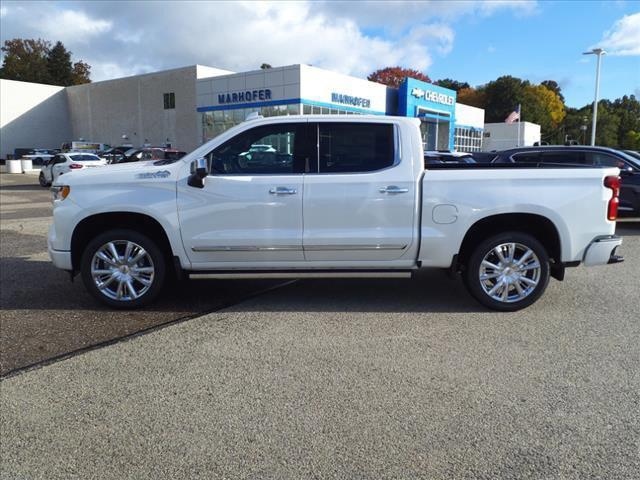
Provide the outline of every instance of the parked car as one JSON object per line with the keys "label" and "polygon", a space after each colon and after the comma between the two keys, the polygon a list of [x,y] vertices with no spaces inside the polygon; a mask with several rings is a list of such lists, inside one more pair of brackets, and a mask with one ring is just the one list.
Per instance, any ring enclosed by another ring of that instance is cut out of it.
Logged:
{"label": "parked car", "polygon": [[54,182],[62,175],[73,171],[95,167],[99,167],[107,165],[107,161],[94,154],[72,152],[54,155],[50,160],[44,162],[40,172],[39,179],[40,185],[44,187],[50,186]]}
{"label": "parked car", "polygon": [[472,155],[474,159],[477,163],[489,163],[496,157],[497,153],[496,151],[492,151],[490,152],[473,152]]}
{"label": "parked car", "polygon": [[46,149],[33,149],[28,153],[21,156],[22,159],[29,159],[33,161],[33,165],[43,165],[47,161],[54,157],[56,153],[55,151]]}
{"label": "parked car", "polygon": [[471,153],[463,152],[439,151],[424,151],[425,165],[436,164],[445,164],[449,163],[462,164],[471,164],[476,163]]}
{"label": "parked car", "polygon": [[621,217],[635,217],[640,216],[640,159],[626,152],[605,147],[581,146],[543,146],[541,147],[522,147],[499,152],[492,162],[497,163],[523,163],[539,165],[572,165],[578,167],[590,166],[613,167],[620,168],[621,186],[619,211]]}
{"label": "parked car", "polygon": [[[170,272],[189,278],[409,277],[420,268],[441,268],[461,273],[469,292],[481,303],[496,310],[513,311],[534,303],[546,289],[550,275],[562,281],[566,267],[600,265],[622,261],[615,251],[623,241],[615,233],[619,183],[618,168],[519,168],[515,165],[433,165],[425,170],[419,119],[377,116],[340,117],[307,115],[253,119],[231,128],[178,161],[163,165],[149,161],[109,168],[108,176],[96,169],[60,177],[54,182],[53,224],[49,232],[48,249],[54,265],[75,275],[80,273],[87,290],[96,298],[113,308],[133,308],[147,304],[158,296]],[[292,163],[243,167],[239,159],[254,145],[267,145],[293,158]]]}
{"label": "parked car", "polygon": [[100,157],[105,159],[109,164],[121,163],[126,157],[125,152],[131,149],[131,146],[117,146],[98,153]]}
{"label": "parked car", "polygon": [[181,158],[186,155],[186,152],[171,148],[165,147],[147,147],[142,150],[142,154],[140,159],[145,161],[152,160],[161,160],[172,161],[177,160]]}
{"label": "parked car", "polygon": [[624,152],[640,161],[640,153],[639,151],[627,150],[623,150]]}

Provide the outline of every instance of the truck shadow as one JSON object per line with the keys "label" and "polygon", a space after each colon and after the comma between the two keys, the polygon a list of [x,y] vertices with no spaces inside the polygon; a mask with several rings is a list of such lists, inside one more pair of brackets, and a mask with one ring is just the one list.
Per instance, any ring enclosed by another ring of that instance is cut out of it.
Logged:
{"label": "truck shadow", "polygon": [[[145,315],[151,312],[163,312],[183,315],[209,312],[226,306],[235,305],[234,310],[260,311],[371,312],[461,312],[484,311],[468,295],[461,282],[449,278],[443,271],[431,270],[417,273],[412,279],[331,279],[294,281],[272,280],[216,280],[180,281],[169,284],[158,301],[144,309],[127,312],[127,316]],[[78,276],[71,283],[68,274],[55,268],[49,261],[32,260],[24,257],[5,257],[0,259],[0,310],[60,310],[98,312],[108,316],[122,313],[102,306],[88,294]],[[253,301],[241,306],[235,304],[277,287],[277,292],[272,292],[268,302]]]}

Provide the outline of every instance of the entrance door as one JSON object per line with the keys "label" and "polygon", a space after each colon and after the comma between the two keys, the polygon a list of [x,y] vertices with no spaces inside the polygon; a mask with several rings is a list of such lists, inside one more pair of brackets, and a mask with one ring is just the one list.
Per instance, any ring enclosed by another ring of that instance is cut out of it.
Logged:
{"label": "entrance door", "polygon": [[262,262],[303,261],[302,237],[303,174],[305,161],[302,154],[305,142],[306,123],[281,123],[253,128],[240,133],[215,149],[207,155],[211,170],[203,188],[189,186],[185,177],[178,185],[178,211],[185,250],[196,268],[219,267],[221,262],[226,262],[230,268],[235,267],[260,268]]}

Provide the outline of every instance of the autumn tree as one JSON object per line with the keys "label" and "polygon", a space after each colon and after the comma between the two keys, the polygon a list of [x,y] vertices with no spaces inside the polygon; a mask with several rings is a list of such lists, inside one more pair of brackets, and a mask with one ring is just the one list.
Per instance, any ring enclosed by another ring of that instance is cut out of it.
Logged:
{"label": "autumn tree", "polygon": [[5,41],[1,49],[3,53],[3,61],[0,70],[0,78],[28,82],[40,83],[64,86],[90,82],[90,65],[81,61],[76,62],[72,64],[71,57],[72,53],[67,50],[62,43],[58,41],[52,48],[50,42],[42,39],[14,39]]}
{"label": "autumn tree", "polygon": [[3,53],[3,61],[0,70],[0,78],[19,81],[42,83],[48,83],[49,79],[49,74],[47,66],[47,57],[50,47],[50,42],[40,39],[12,39],[5,41],[1,49]]}
{"label": "autumn tree", "polygon": [[561,89],[559,85],[556,81],[552,80],[545,80],[539,84],[543,86],[554,92],[560,99],[564,104],[564,100],[565,101],[564,97],[561,92]]}
{"label": "autumn tree", "polygon": [[466,82],[462,82],[447,78],[438,80],[433,84],[458,92],[463,89],[467,89],[471,86]]}
{"label": "autumn tree", "polygon": [[544,132],[549,134],[557,128],[565,117],[565,111],[564,104],[556,93],[541,84],[539,85],[529,85],[525,86],[521,103],[522,107],[521,114],[524,120],[539,124]]}
{"label": "autumn tree", "polygon": [[395,67],[388,67],[374,71],[367,78],[368,80],[386,85],[394,88],[398,88],[404,79],[408,77],[426,82],[431,83],[431,79],[425,74],[413,69],[408,69],[397,66]]}
{"label": "autumn tree", "polygon": [[91,66],[83,61],[78,61],[73,64],[72,72],[71,73],[72,85],[77,85],[89,83],[91,82],[90,75]]}
{"label": "autumn tree", "polygon": [[457,102],[479,108],[485,109],[486,105],[486,97],[483,89],[477,89],[470,87],[461,89],[457,93]]}

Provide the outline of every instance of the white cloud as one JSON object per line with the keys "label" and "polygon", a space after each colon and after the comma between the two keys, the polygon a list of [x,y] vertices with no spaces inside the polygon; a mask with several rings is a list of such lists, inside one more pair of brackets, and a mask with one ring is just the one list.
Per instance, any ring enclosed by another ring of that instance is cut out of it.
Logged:
{"label": "white cloud", "polygon": [[[451,25],[462,16],[489,15],[499,10],[530,12],[536,2],[514,1],[484,1],[474,0],[450,2],[433,1],[419,2],[314,2],[309,0],[293,2],[214,2],[194,1],[172,2],[151,1],[122,3],[114,2],[45,3],[9,2],[12,22],[3,22],[2,39],[17,37],[41,37],[52,41],[61,40],[73,53],[74,60],[81,59],[93,66],[92,79],[98,80],[197,63],[238,71],[257,68],[264,62],[274,66],[305,63],[363,77],[379,67],[398,65],[427,71],[436,57],[450,54],[454,45],[455,33]],[[18,16],[14,11],[22,6],[25,11]]]}
{"label": "white cloud", "polygon": [[640,55],[640,12],[633,14],[624,16],[615,22],[611,29],[605,32],[602,39],[597,46],[606,50],[608,55],[629,56],[633,56]]}
{"label": "white cloud", "polygon": [[8,11],[7,7],[3,6],[1,7],[0,8],[0,18],[4,18],[7,15]]}
{"label": "white cloud", "polygon": [[87,43],[92,37],[98,36],[111,30],[112,26],[112,22],[107,20],[91,18],[82,11],[68,10],[62,10],[54,13],[50,15],[34,16],[32,25],[50,40],[60,40],[64,43],[70,41]]}

